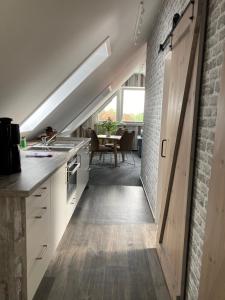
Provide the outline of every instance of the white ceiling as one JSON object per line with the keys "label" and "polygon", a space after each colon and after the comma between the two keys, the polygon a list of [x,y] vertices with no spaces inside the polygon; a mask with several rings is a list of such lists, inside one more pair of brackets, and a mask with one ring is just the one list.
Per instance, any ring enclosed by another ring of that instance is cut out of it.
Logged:
{"label": "white ceiling", "polygon": [[145,8],[144,21],[141,34],[136,47],[133,42],[133,38],[138,10],[139,0],[94,0],[90,1],[84,0],[8,0],[0,2],[0,116],[12,117],[14,121],[20,123],[29,115],[53,92],[106,37],[110,37],[112,52],[111,57],[90,76],[65,102],[44,121],[36,131],[49,125],[59,130],[65,127],[85,107],[108,86],[118,86],[118,78],[122,81],[131,74],[131,65],[138,64],[143,58],[143,46],[149,35],[154,21],[161,4],[161,0],[146,0],[144,4]]}

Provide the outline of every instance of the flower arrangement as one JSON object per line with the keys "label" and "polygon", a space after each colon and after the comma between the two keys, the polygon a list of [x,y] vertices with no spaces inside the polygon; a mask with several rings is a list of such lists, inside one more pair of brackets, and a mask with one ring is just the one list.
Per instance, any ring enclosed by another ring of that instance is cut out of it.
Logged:
{"label": "flower arrangement", "polygon": [[118,124],[118,122],[112,121],[109,117],[107,120],[102,122],[103,123],[98,126],[100,126],[100,130],[103,131],[109,136],[114,133],[116,132]]}

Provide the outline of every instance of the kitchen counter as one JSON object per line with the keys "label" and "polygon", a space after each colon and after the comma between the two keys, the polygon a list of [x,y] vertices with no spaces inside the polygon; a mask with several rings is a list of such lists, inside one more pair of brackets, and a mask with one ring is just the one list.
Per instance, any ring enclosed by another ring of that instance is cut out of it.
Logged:
{"label": "kitchen counter", "polygon": [[[78,152],[81,147],[90,142],[90,139],[86,138],[82,138],[80,144],[69,151],[65,152],[46,151],[52,155],[52,157],[44,157],[40,158],[32,157],[26,157],[27,154],[36,153],[38,152],[33,150],[25,151],[21,151],[21,173],[14,174],[6,176],[0,176],[0,196],[11,197],[27,197],[32,194],[34,190],[74,155]],[[77,141],[78,139],[74,139],[64,139],[66,140]]]}
{"label": "kitchen counter", "polygon": [[[66,144],[72,142],[74,146],[69,150],[65,147],[58,151],[45,151],[45,153],[52,154],[52,157],[29,157],[25,156],[35,153],[41,153],[33,148],[26,151],[21,151],[21,162],[22,172],[20,173],[7,176],[0,176],[0,280],[1,284],[0,293],[0,299],[11,299],[32,300],[37,289],[51,260],[75,209],[88,182],[89,176],[89,154],[88,145],[91,139],[63,138],[57,139],[55,144]],[[80,164],[77,173],[75,188],[73,193],[68,199],[68,192],[67,163],[77,152]],[[38,144],[33,146],[37,148]]]}

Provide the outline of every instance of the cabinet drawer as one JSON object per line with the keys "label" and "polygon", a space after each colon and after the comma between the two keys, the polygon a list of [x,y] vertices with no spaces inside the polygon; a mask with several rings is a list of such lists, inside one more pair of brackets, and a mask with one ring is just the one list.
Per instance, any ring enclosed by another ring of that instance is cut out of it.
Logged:
{"label": "cabinet drawer", "polygon": [[50,181],[48,180],[43,184],[30,196],[26,199],[26,215],[27,219],[33,220],[33,221],[43,214],[45,210],[50,208]]}
{"label": "cabinet drawer", "polygon": [[47,244],[42,244],[44,245],[40,245],[39,251],[37,256],[29,271],[27,271],[27,286],[28,300],[31,300],[33,297],[42,279],[50,261],[50,252],[49,245]]}
{"label": "cabinet drawer", "polygon": [[32,299],[33,296],[41,280],[48,265],[50,254],[49,244],[50,238],[50,181],[48,180],[37,189],[31,196],[26,199],[26,236],[27,258],[27,267],[28,289],[28,299]]}
{"label": "cabinet drawer", "polygon": [[30,208],[31,210],[33,205],[35,206],[37,204],[34,204],[43,201],[44,204],[44,200],[50,197],[50,180],[48,180],[42,184],[33,194],[26,199],[27,201],[27,205],[26,203],[27,209],[28,212]]}
{"label": "cabinet drawer", "polygon": [[29,271],[34,263],[36,259],[39,255],[40,249],[43,245],[49,244],[49,238],[50,216],[49,209],[47,209],[44,213],[40,214],[37,219],[32,218],[28,218],[27,221],[27,230],[26,234],[27,244],[27,270]]}
{"label": "cabinet drawer", "polygon": [[76,196],[76,191],[75,194],[68,202],[67,205],[66,213],[67,211],[67,223],[69,222],[77,205],[78,203],[78,198]]}

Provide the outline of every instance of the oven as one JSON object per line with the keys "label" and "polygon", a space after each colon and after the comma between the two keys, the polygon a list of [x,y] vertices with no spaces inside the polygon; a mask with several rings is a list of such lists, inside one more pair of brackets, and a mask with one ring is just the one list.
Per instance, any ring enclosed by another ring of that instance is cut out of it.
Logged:
{"label": "oven", "polygon": [[76,155],[70,159],[67,164],[67,201],[69,200],[74,193],[76,189],[77,185],[77,176],[78,170],[80,167],[80,162],[78,162],[77,155]]}

